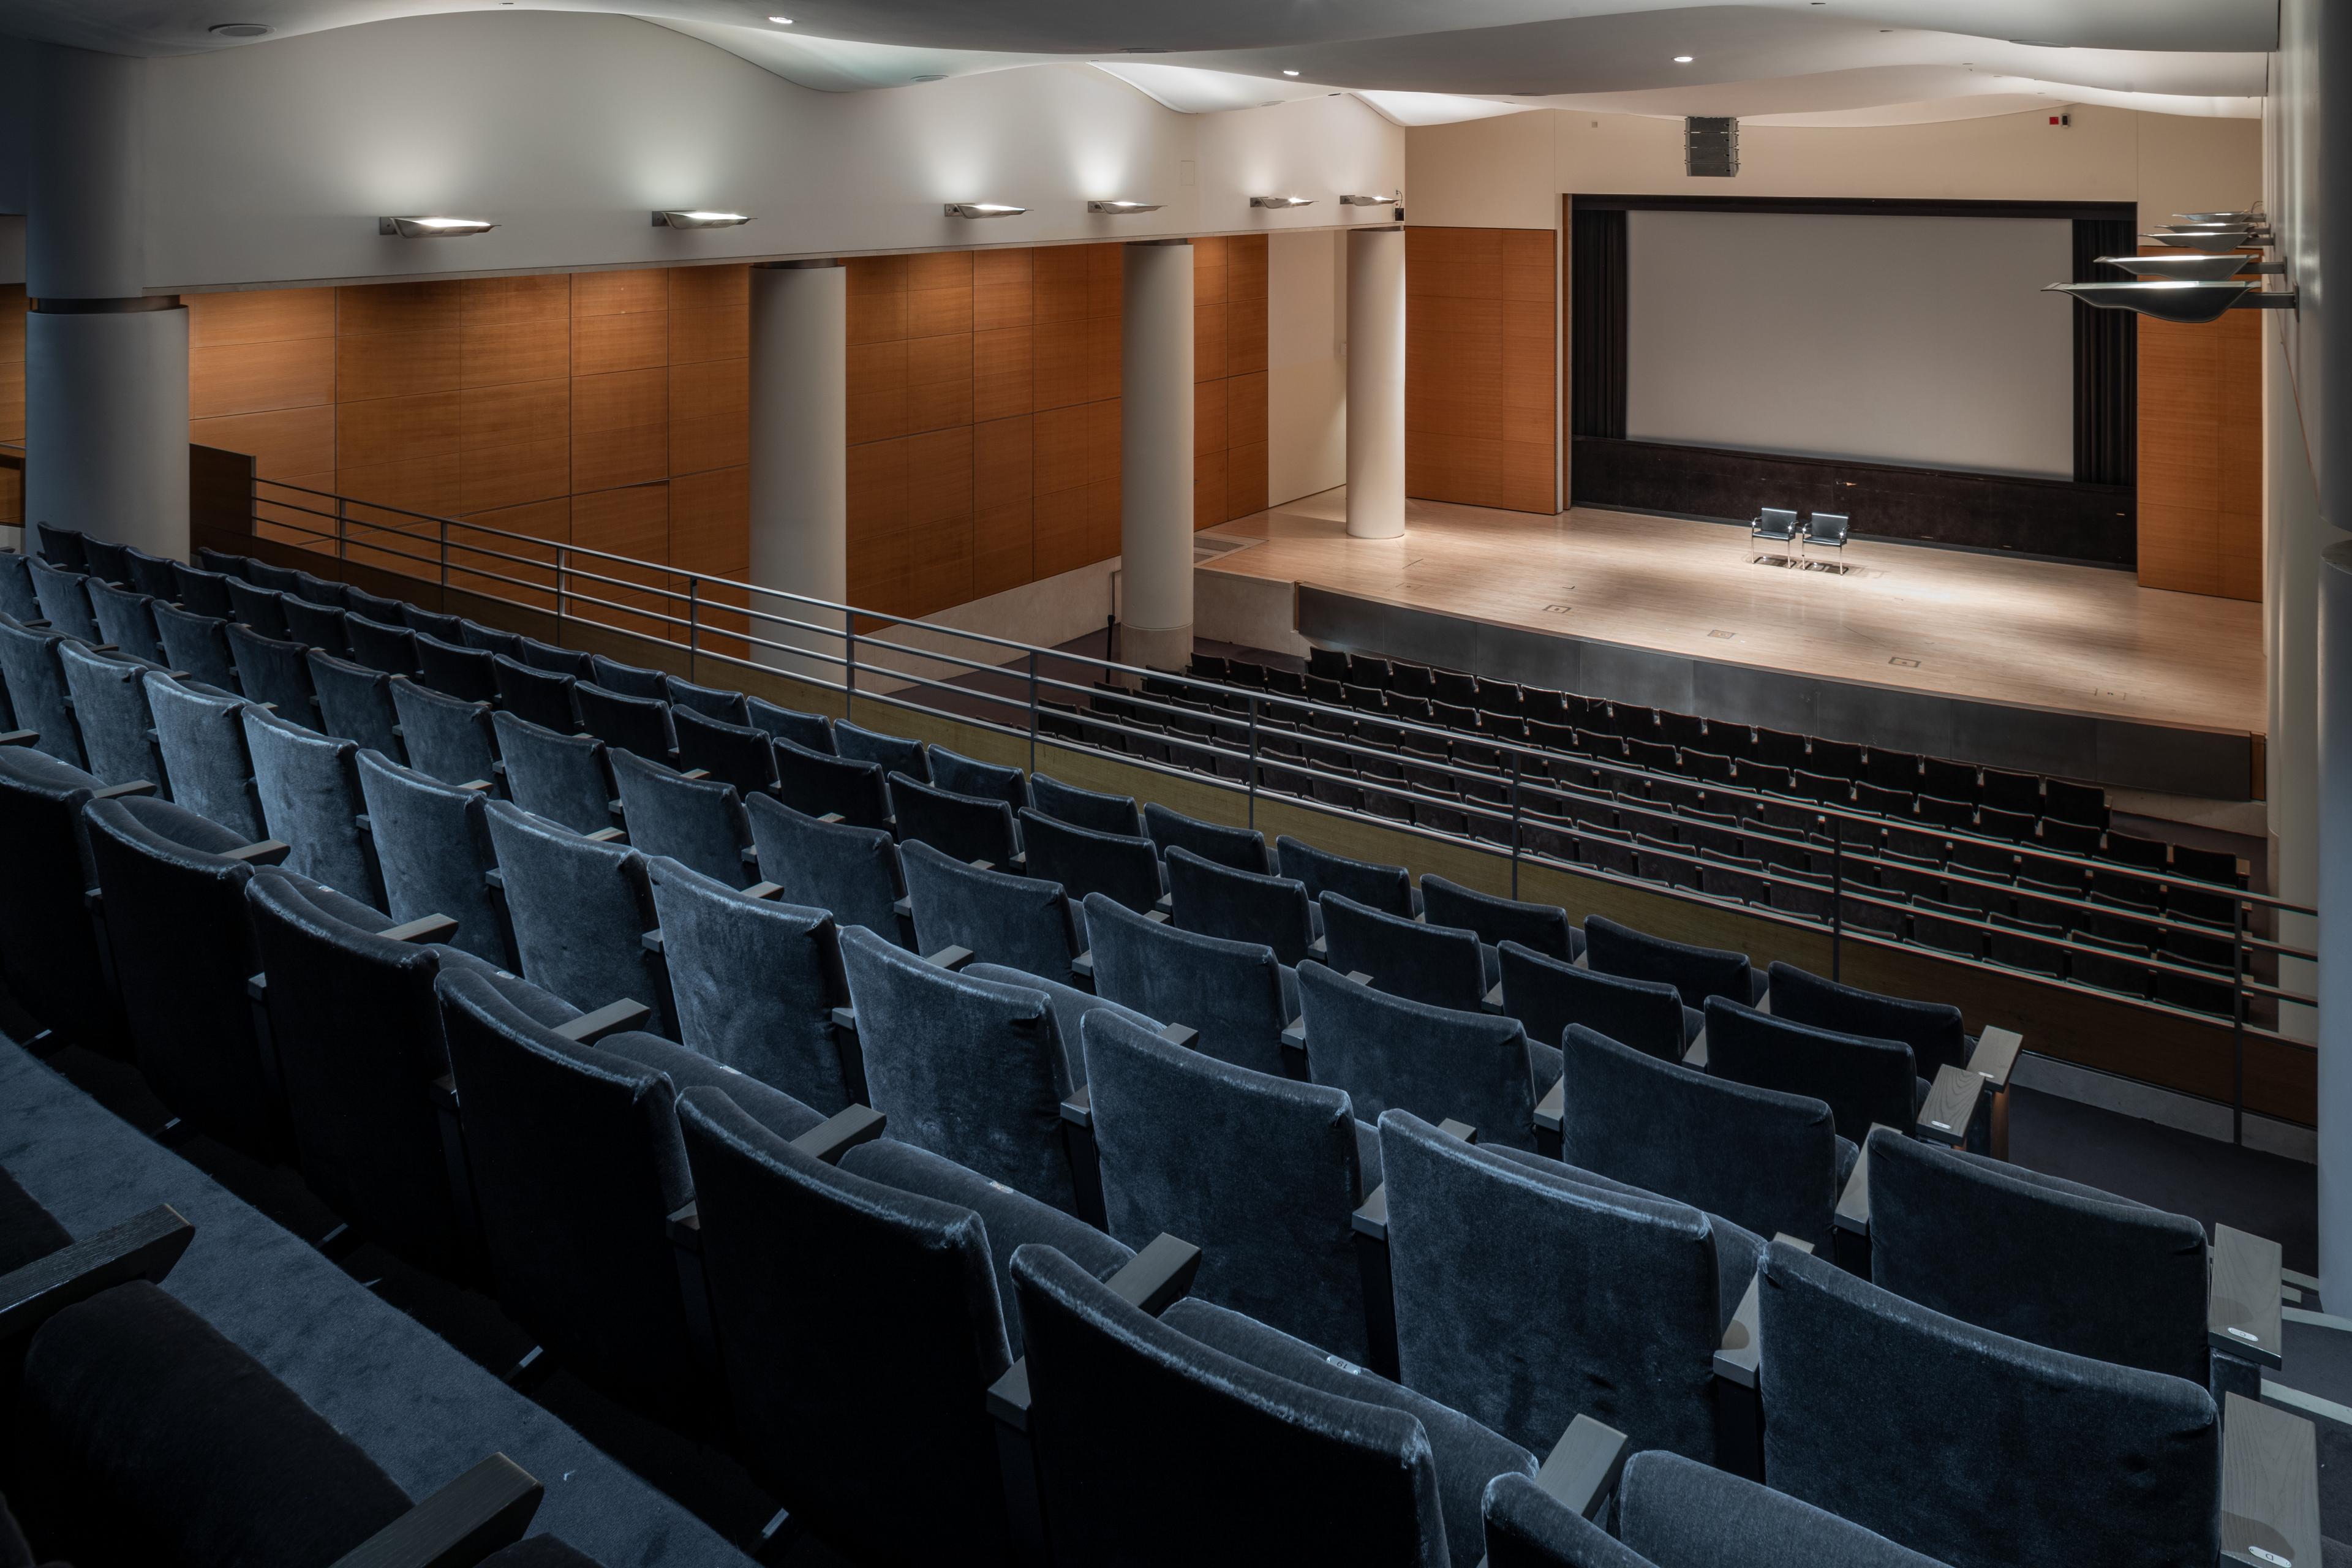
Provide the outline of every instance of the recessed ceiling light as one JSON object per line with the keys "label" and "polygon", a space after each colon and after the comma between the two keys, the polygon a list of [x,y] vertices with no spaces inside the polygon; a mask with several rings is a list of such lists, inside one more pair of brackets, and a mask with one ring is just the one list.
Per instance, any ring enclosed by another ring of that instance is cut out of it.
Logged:
{"label": "recessed ceiling light", "polygon": [[1286,77],[1293,78],[1297,78],[1300,76],[1300,71],[1297,69],[1285,68],[1281,73]]}
{"label": "recessed ceiling light", "polygon": [[488,220],[452,216],[419,216],[379,217],[379,235],[410,238],[464,237],[486,232],[498,226]]}
{"label": "recessed ceiling light", "polygon": [[1687,64],[1694,63],[1694,57],[1685,55],[1674,57],[1674,63],[1682,64]]}
{"label": "recessed ceiling light", "polygon": [[246,22],[214,25],[208,28],[209,33],[217,37],[238,39],[249,39],[267,36],[274,30],[270,26],[256,23]]}

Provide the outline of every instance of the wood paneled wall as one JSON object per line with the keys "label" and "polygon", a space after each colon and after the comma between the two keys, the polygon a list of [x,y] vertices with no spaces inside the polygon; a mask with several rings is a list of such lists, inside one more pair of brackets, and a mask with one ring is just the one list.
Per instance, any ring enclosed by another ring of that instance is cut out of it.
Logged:
{"label": "wood paneled wall", "polygon": [[1552,230],[1412,227],[1407,229],[1406,489],[1412,497],[1549,514],[1557,511],[1557,238]]}
{"label": "wood paneled wall", "polygon": [[1268,267],[1265,236],[1195,239],[1195,528],[1203,529],[1265,509],[1268,492]]}
{"label": "wood paneled wall", "polygon": [[[21,447],[25,440],[26,386],[25,381],[26,292],[23,285],[0,285],[0,443]],[[0,471],[0,526],[21,526],[23,494],[21,470]]]}
{"label": "wood paneled wall", "polygon": [[2262,317],[2257,311],[2231,311],[2210,324],[2179,325],[2142,317],[2138,324],[2137,574],[2146,586],[2257,601],[2263,589],[2263,498]]}

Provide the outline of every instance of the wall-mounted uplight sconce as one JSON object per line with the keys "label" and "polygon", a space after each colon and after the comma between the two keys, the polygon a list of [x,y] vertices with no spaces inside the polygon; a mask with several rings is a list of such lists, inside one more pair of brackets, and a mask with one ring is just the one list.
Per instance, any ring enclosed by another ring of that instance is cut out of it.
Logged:
{"label": "wall-mounted uplight sconce", "polygon": [[1251,207],[1281,210],[1292,209],[1312,205],[1313,199],[1297,195],[1255,195],[1250,198]]}
{"label": "wall-mounted uplight sconce", "polygon": [[651,215],[652,226],[666,226],[677,229],[703,229],[736,226],[752,221],[750,215],[709,209],[654,211]]}
{"label": "wall-mounted uplight sconce", "polygon": [[2260,275],[2284,275],[2285,264],[2230,252],[2211,256],[2191,251],[2174,251],[2164,255],[2101,257],[2096,259],[2097,264],[2116,267],[2142,279],[2195,281],[2220,281]]}
{"label": "wall-mounted uplight sconce", "polygon": [[2207,254],[2220,254],[2234,250],[2252,242],[2247,230],[2241,229],[2179,232],[2168,231],[2142,235],[2142,238],[2177,248],[2198,251]]}
{"label": "wall-mounted uplight sconce", "polygon": [[1402,192],[1388,195],[1344,194],[1338,198],[1343,206],[1365,207],[1402,205]]}
{"label": "wall-mounted uplight sconce", "polygon": [[993,203],[950,203],[944,205],[945,216],[967,219],[976,219],[1007,217],[1024,214],[1028,209],[1019,205]]}
{"label": "wall-mounted uplight sconce", "polygon": [[2084,303],[2103,309],[2125,310],[2179,325],[2212,322],[2231,309],[2298,309],[2295,289],[2265,291],[2252,279],[2207,281],[2163,279],[2136,282],[2056,283],[2045,286],[2045,290],[2064,293]]}
{"label": "wall-mounted uplight sconce", "polygon": [[1088,214],[1106,216],[1134,216],[1160,210],[1162,204],[1121,200],[1090,200],[1086,204]]}
{"label": "wall-mounted uplight sconce", "polygon": [[2208,223],[2252,225],[2265,221],[2264,215],[2258,210],[2244,211],[2187,213],[2170,215],[2175,222],[2191,224]]}
{"label": "wall-mounted uplight sconce", "polygon": [[464,237],[484,233],[498,226],[488,220],[450,216],[418,216],[379,217],[377,233],[381,236],[408,238]]}

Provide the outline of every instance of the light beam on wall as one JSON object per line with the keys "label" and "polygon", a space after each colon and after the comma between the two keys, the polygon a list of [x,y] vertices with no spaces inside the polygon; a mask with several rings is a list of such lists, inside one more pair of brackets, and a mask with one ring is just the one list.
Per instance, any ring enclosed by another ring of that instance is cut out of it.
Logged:
{"label": "light beam on wall", "polygon": [[415,216],[379,217],[378,235],[408,238],[464,237],[484,233],[498,226],[489,220],[443,216]]}

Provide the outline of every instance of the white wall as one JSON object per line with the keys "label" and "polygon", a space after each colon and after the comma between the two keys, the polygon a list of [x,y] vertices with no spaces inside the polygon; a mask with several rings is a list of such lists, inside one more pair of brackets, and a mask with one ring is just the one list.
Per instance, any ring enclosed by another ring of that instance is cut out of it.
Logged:
{"label": "white wall", "polygon": [[1347,310],[1345,247],[1339,232],[1324,230],[1274,235],[1269,241],[1268,304],[1269,505],[1277,505],[1345,483]]}
{"label": "white wall", "polygon": [[[1324,98],[1216,115],[1182,116],[1090,66],[1049,64],[856,94],[813,92],[685,35],[623,16],[518,10],[417,17],[348,27],[204,55],[148,61],[150,152],[149,288],[162,289],[420,275],[496,272],[1315,227],[1382,218],[1382,211],[1339,207],[1340,190],[1387,188],[1404,178],[1404,132],[1352,98]],[[501,226],[478,238],[399,242],[374,234],[376,216],[429,213],[487,216]],[[738,229],[678,234],[649,225],[653,208],[729,205],[760,219]],[[1019,203],[1027,216],[974,223],[944,217],[941,205],[964,199]],[[1086,200],[1112,197],[1161,202],[1163,211],[1133,220],[1087,216]],[[1318,205],[1286,213],[1249,208],[1250,194],[1297,189]]]}

